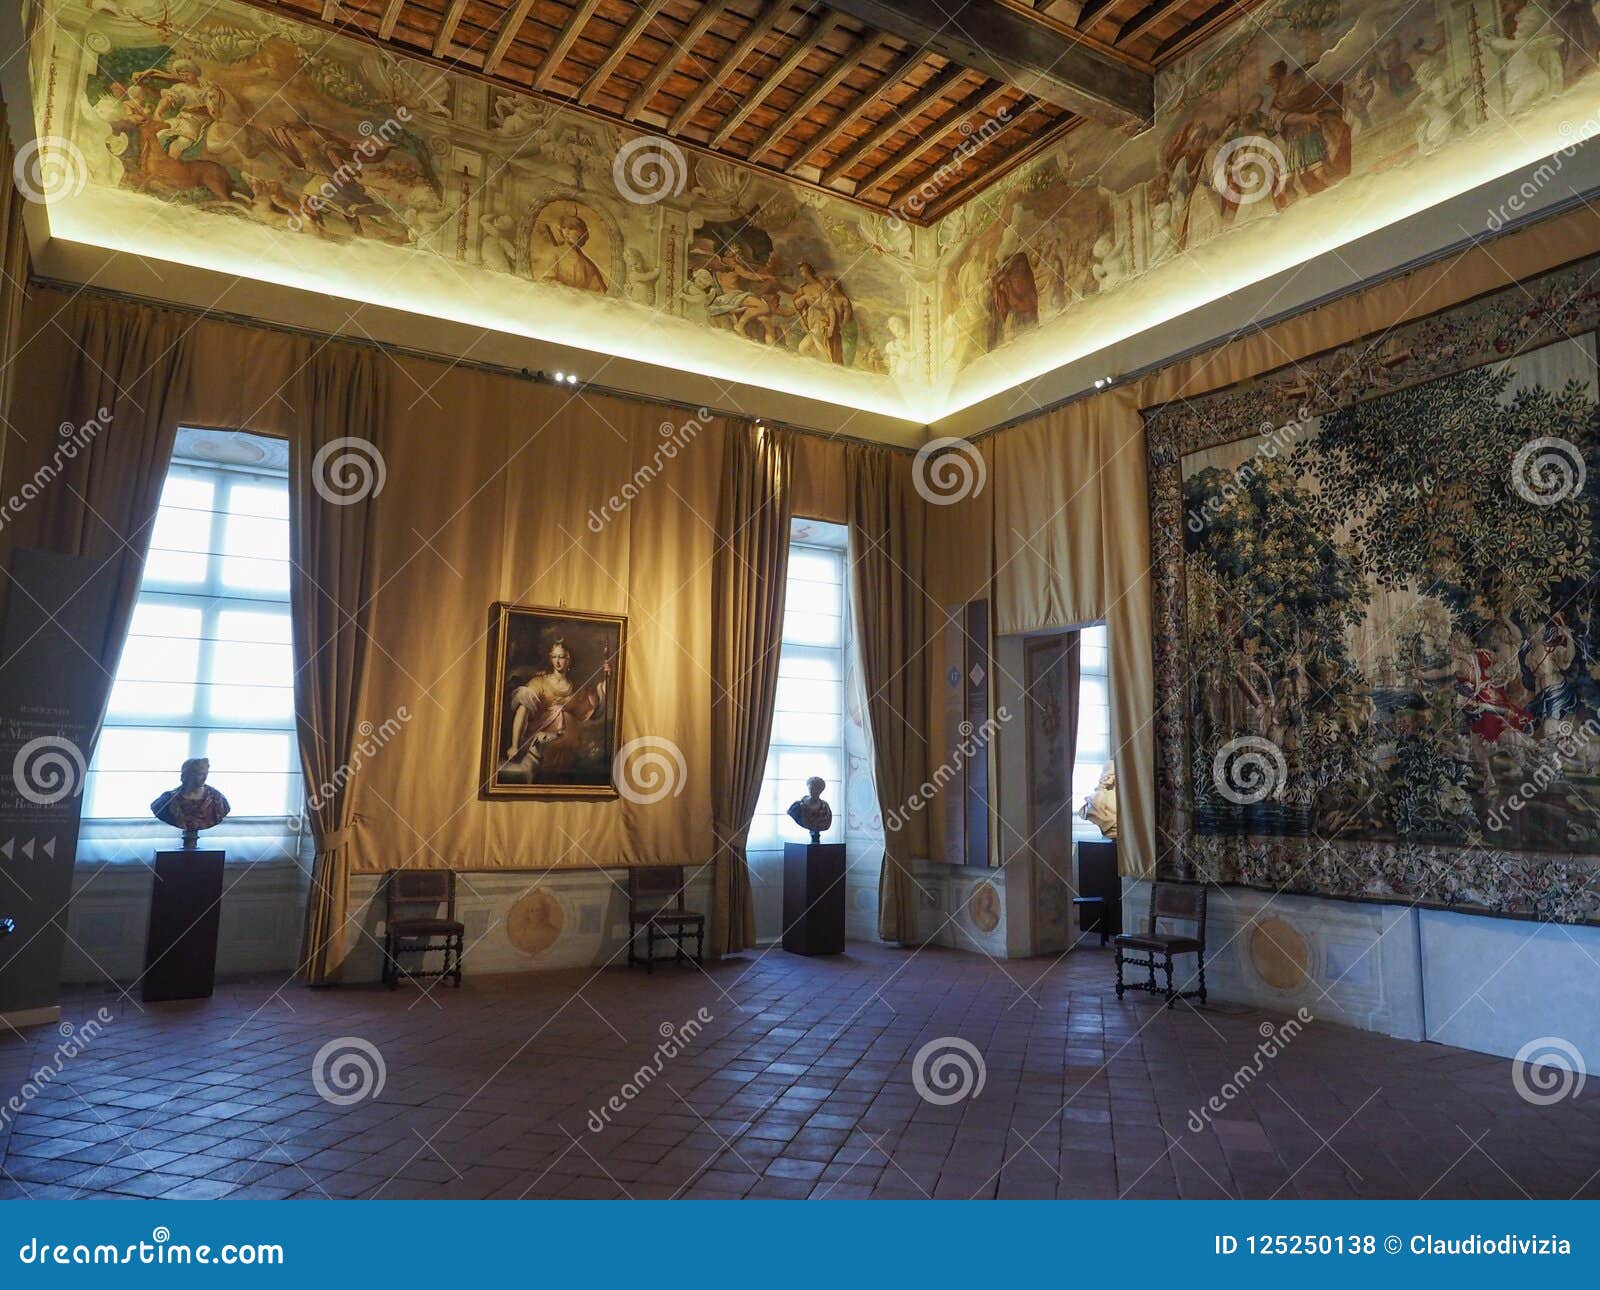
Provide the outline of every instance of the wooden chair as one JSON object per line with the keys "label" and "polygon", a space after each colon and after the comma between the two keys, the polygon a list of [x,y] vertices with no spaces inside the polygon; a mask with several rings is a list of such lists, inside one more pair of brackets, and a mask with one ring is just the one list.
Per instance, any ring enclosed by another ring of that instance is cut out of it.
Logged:
{"label": "wooden chair", "polygon": [[[402,976],[409,980],[448,977],[458,989],[461,984],[465,925],[456,919],[456,874],[447,870],[389,870],[385,877],[386,901],[383,980],[390,989],[396,988]],[[426,954],[436,950],[444,954],[443,966],[438,971],[408,970],[401,965],[401,954],[412,953]]]}
{"label": "wooden chair", "polygon": [[[703,963],[705,914],[685,909],[685,880],[683,866],[652,866],[629,868],[629,928],[628,961],[630,967],[642,961],[649,972],[653,972],[655,942],[658,935],[673,942],[675,948],[673,962],[685,961],[688,957],[684,947],[685,938],[691,934],[696,938],[695,963]],[[641,926],[646,930],[646,955],[641,959],[636,956],[636,938]]]}
{"label": "wooden chair", "polygon": [[[1157,881],[1152,884],[1148,931],[1141,933],[1121,933],[1114,938],[1116,954],[1116,996],[1121,1000],[1126,989],[1139,989],[1164,995],[1169,1008],[1180,998],[1198,997],[1203,1006],[1206,1000],[1204,965],[1207,890],[1204,885]],[[1196,956],[1198,968],[1198,989],[1176,992],[1173,987],[1173,958],[1189,952]],[[1124,964],[1149,969],[1148,982],[1124,983],[1123,973]],[[1160,928],[1164,922],[1193,922],[1195,929],[1192,935],[1165,933]],[[1158,987],[1156,975],[1158,965],[1165,971],[1165,988]]]}

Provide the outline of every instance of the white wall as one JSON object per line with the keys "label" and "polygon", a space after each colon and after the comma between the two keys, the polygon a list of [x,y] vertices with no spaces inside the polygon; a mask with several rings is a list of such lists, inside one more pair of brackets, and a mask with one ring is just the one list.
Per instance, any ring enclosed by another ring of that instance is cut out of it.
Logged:
{"label": "white wall", "polygon": [[[70,983],[133,982],[143,970],[153,871],[149,864],[125,863],[77,864],[67,920],[67,937],[62,970],[62,980]],[[308,885],[306,872],[291,860],[228,863],[225,868],[217,969],[219,976],[293,969],[298,961]]]}
{"label": "white wall", "polygon": [[1432,910],[1420,912],[1421,957],[1428,1037],[1448,1044],[1513,1057],[1526,1045],[1551,1036],[1576,1046],[1588,1072],[1600,1072],[1600,928],[1479,917]]}
{"label": "white wall", "polygon": [[[464,973],[475,975],[580,967],[626,966],[628,926],[627,870],[613,869],[466,872],[457,874],[457,915],[465,927]],[[353,875],[350,885],[350,908],[362,927],[340,977],[346,983],[380,980],[384,906],[380,894],[382,875]],[[517,902],[536,893],[552,898],[559,913],[560,930],[550,947],[534,954],[514,945],[507,933],[507,915]],[[685,906],[706,913],[709,931],[712,883],[710,865],[691,871]],[[428,966],[438,966],[439,957],[434,955]],[[664,953],[658,942],[657,957]]]}
{"label": "white wall", "polygon": [[[1403,1038],[1426,1039],[1501,1056],[1513,1056],[1533,1041],[1554,1037],[1576,1047],[1588,1071],[1600,1070],[1600,927],[1572,926],[1230,888],[1209,893],[1207,981],[1212,999],[1291,1013],[1304,1005],[1315,1017]],[[1289,988],[1277,988],[1263,979],[1250,953],[1255,930],[1264,919],[1281,919],[1303,939],[1308,949],[1305,980]],[[1149,884],[1124,880],[1124,928],[1138,930],[1147,922]]]}

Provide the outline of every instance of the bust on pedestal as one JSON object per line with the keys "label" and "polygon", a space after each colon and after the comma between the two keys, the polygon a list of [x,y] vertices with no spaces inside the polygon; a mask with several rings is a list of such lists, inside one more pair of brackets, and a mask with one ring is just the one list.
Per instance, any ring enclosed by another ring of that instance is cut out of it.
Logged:
{"label": "bust on pedestal", "polygon": [[219,825],[232,809],[223,794],[208,785],[209,759],[193,758],[182,763],[179,786],[164,793],[150,804],[153,816],[182,832],[182,849],[161,851],[156,854],[142,996],[147,1002],[209,997],[213,993],[225,856],[223,850],[198,850],[198,831]]}
{"label": "bust on pedestal", "polygon": [[793,802],[787,812],[792,821],[810,834],[811,844],[785,843],[783,898],[783,949],[806,956],[843,953],[845,937],[845,847],[842,843],[822,844],[819,837],[832,826],[832,809],[821,795],[826,785],[819,776],[807,780],[808,795]]}
{"label": "bust on pedestal", "polygon": [[191,758],[181,764],[179,786],[162,794],[151,803],[151,812],[159,820],[183,831],[183,850],[196,850],[198,831],[218,825],[232,811],[229,802],[219,791],[207,784],[210,764],[208,758]]}

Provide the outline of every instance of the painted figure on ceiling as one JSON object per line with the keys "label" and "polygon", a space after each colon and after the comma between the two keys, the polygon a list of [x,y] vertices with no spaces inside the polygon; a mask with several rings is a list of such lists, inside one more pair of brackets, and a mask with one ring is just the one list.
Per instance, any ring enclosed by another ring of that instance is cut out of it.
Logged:
{"label": "painted figure on ceiling", "polygon": [[181,159],[188,150],[200,146],[208,127],[219,113],[221,90],[202,78],[197,64],[186,58],[173,59],[168,69],[151,68],[134,74],[135,83],[165,83],[154,113],[167,123],[157,137],[157,143],[175,159]]}
{"label": "painted figure on ceiling", "polygon": [[1318,193],[1351,174],[1351,129],[1344,116],[1343,84],[1319,82],[1301,68],[1292,68],[1281,59],[1271,65],[1266,76],[1273,93],[1272,106],[1282,141],[1286,167],[1284,181],[1273,200],[1281,207],[1293,201],[1295,185],[1305,194]]}
{"label": "painted figure on ceiling", "polygon": [[604,294],[607,290],[607,283],[599,267],[582,250],[590,237],[589,226],[583,218],[575,213],[567,213],[555,225],[543,225],[545,234],[556,251],[555,259],[543,276],[545,281],[585,291]]}
{"label": "painted figure on ceiling", "polygon": [[1019,331],[1038,325],[1038,294],[1033,268],[1026,249],[1022,247],[1014,226],[1008,226],[998,248],[998,265],[989,278],[989,321],[988,344],[991,349]]}
{"label": "painted figure on ceiling", "polygon": [[1600,60],[1600,20],[1596,17],[1593,0],[1560,0],[1550,15],[1551,26],[1561,37],[1560,57],[1562,62],[1565,85],[1570,86],[1594,68]]}
{"label": "painted figure on ceiling", "polygon": [[799,353],[815,355],[835,364],[846,363],[846,335],[854,321],[853,306],[835,276],[817,274],[809,263],[801,261],[796,270],[799,281],[792,294],[793,306],[805,332],[799,346]]}

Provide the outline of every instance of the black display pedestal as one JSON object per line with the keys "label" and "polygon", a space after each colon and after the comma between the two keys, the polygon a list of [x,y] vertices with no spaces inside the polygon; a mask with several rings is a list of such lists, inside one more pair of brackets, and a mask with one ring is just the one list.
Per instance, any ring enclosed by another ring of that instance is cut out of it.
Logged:
{"label": "black display pedestal", "polygon": [[225,852],[218,850],[180,850],[157,852],[148,929],[142,997],[147,1002],[205,998],[213,994],[224,871]]}
{"label": "black display pedestal", "polygon": [[793,953],[810,956],[844,953],[845,940],[845,846],[841,844],[806,844],[786,843],[784,850],[783,912],[783,949]]}
{"label": "black display pedestal", "polygon": [[[1116,842],[1112,840],[1100,841],[1082,841],[1077,844],[1078,862],[1078,900],[1073,901],[1078,908],[1080,917],[1079,933],[1098,932],[1104,945],[1107,936],[1121,932],[1121,883],[1118,867]],[[1089,898],[1096,900],[1096,905],[1078,904]]]}

